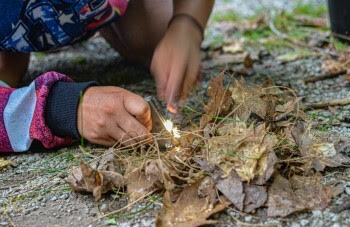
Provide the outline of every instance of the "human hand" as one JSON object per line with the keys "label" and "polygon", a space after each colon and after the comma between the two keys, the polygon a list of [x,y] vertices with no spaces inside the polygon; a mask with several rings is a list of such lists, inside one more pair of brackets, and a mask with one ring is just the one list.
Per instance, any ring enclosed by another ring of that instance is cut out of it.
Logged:
{"label": "human hand", "polygon": [[82,101],[78,108],[78,117],[77,115],[78,128],[80,135],[92,143],[109,146],[113,146],[115,143],[120,142],[124,145],[128,145],[142,141],[150,138],[150,131],[152,127],[151,114],[150,108],[147,102],[141,97],[122,88],[109,86],[103,87],[89,87],[84,93]]}
{"label": "human hand", "polygon": [[153,75],[154,75],[157,86],[157,92],[159,99],[166,101],[168,109],[172,112],[176,112],[178,105],[184,101],[198,80],[200,65],[200,44],[202,40],[202,36],[194,26],[186,20],[175,20],[170,25],[165,35],[156,48],[154,52],[150,68]]}

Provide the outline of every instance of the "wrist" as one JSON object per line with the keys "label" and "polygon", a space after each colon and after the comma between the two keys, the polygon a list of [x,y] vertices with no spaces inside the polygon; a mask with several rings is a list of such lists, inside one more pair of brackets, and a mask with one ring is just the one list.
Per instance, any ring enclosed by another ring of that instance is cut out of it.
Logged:
{"label": "wrist", "polygon": [[172,29],[173,28],[177,30],[182,30],[186,32],[187,35],[188,33],[190,38],[191,37],[200,45],[204,38],[204,30],[200,23],[192,16],[188,14],[182,13],[178,13],[180,14],[175,14],[171,19],[168,24],[168,29]]}

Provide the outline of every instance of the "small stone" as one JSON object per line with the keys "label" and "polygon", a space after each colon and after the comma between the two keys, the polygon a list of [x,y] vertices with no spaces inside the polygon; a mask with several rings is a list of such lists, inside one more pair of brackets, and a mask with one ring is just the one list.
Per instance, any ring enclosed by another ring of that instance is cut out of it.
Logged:
{"label": "small stone", "polygon": [[315,211],[312,211],[313,216],[322,216],[322,212],[318,210],[313,210]]}
{"label": "small stone", "polygon": [[100,208],[102,210],[100,211],[106,212],[108,210],[108,206],[104,203],[105,204],[102,204]]}
{"label": "small stone", "polygon": [[340,227],[342,226],[338,223],[334,223],[331,227]]}
{"label": "small stone", "polygon": [[346,194],[350,195],[350,187],[346,187],[345,190]]}
{"label": "small stone", "polygon": [[247,216],[244,218],[246,222],[248,222],[252,221],[252,217],[251,216]]}
{"label": "small stone", "polygon": [[302,226],[298,223],[293,223],[292,222],[291,227],[299,227]]}
{"label": "small stone", "polygon": [[56,195],[55,197],[54,195],[51,199],[51,201],[56,201],[57,199]]}
{"label": "small stone", "polygon": [[300,222],[301,225],[304,226],[308,225],[310,221],[306,219],[302,219]]}
{"label": "small stone", "polygon": [[333,223],[334,222],[337,222],[339,219],[339,215],[334,215],[332,218]]}
{"label": "small stone", "polygon": [[61,199],[68,199],[69,197],[69,195],[68,194],[64,194],[59,197]]}
{"label": "small stone", "polygon": [[9,223],[7,222],[0,222],[0,226],[9,226]]}

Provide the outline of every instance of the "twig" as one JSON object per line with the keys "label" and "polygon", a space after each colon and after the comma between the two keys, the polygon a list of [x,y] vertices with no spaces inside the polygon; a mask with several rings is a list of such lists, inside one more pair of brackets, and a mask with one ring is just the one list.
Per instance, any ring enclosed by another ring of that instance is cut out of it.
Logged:
{"label": "twig", "polygon": [[341,106],[350,105],[350,98],[346,98],[342,99],[338,99],[326,101],[322,102],[314,103],[307,104],[303,106],[303,108],[304,110],[309,109],[320,109],[325,108],[331,106]]}
{"label": "twig", "polygon": [[347,71],[345,70],[341,70],[341,71],[334,73],[328,74],[317,76],[313,76],[309,77],[304,80],[305,83],[314,82],[327,79],[334,78],[338,76],[346,74]]}

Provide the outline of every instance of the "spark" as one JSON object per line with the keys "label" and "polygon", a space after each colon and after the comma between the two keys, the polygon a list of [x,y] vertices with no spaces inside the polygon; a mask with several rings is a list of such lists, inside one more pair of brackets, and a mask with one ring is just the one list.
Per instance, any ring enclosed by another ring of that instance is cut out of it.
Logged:
{"label": "spark", "polygon": [[166,129],[168,132],[172,132],[174,126],[172,121],[170,120],[166,120],[164,123],[164,125]]}
{"label": "spark", "polygon": [[180,135],[180,133],[177,127],[174,127],[174,125],[172,121],[171,120],[167,120],[164,122],[164,126],[168,132],[169,132],[175,137],[173,138],[178,138],[182,137]]}
{"label": "spark", "polygon": [[175,127],[174,127],[172,131],[172,133],[175,139],[176,138],[180,138],[181,137],[180,134],[179,130]]}

